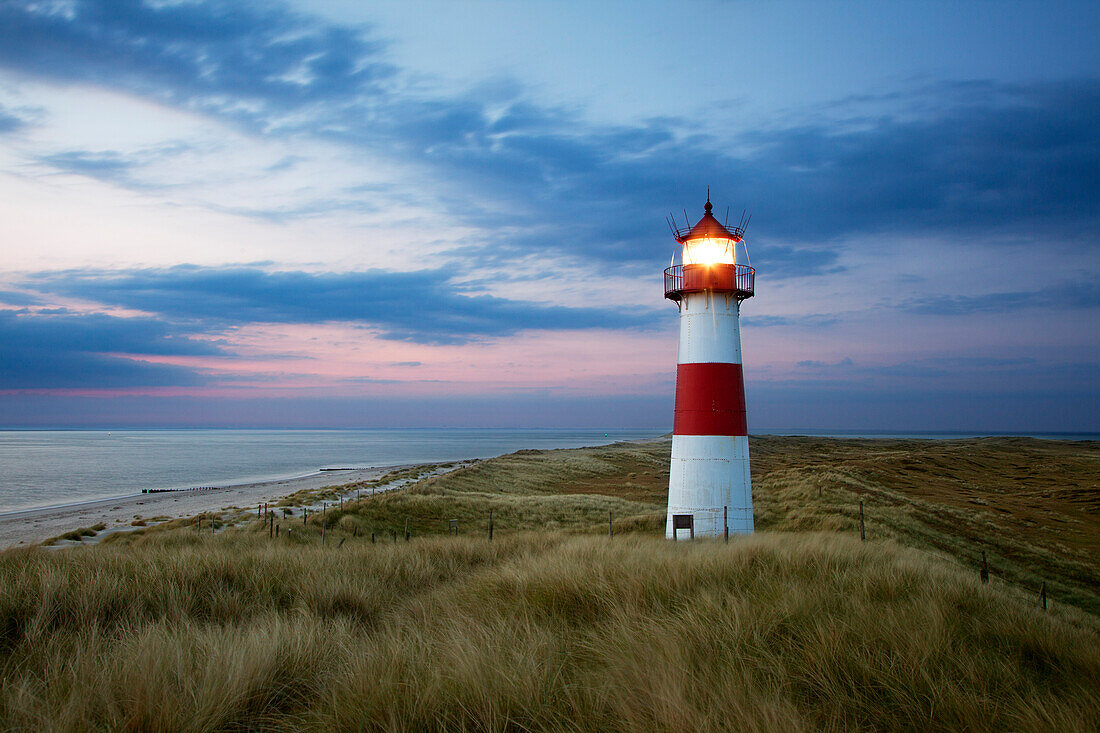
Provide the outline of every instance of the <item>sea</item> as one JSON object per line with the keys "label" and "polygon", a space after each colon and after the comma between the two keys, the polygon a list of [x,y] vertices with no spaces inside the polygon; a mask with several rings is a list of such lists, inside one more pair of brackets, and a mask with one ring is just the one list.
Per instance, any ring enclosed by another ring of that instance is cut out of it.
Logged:
{"label": "sea", "polygon": [[304,476],[319,472],[322,468],[362,468],[492,457],[522,449],[570,448],[657,437],[668,429],[452,429],[276,430],[186,429],[128,430],[0,430],[0,513],[133,495],[144,489],[187,488],[201,486],[226,486]]}
{"label": "sea", "polygon": [[[311,475],[325,468],[361,468],[491,457],[519,450],[595,446],[620,441],[653,438],[669,432],[667,427],[648,429],[486,429],[464,428],[432,429],[295,430],[168,429],[150,430],[0,430],[0,513],[132,495],[144,489],[186,488],[200,486],[225,486]],[[961,438],[982,435],[977,433],[914,433],[772,430],[768,434],[874,438]],[[1097,440],[1097,434],[1034,434],[1034,438]]]}

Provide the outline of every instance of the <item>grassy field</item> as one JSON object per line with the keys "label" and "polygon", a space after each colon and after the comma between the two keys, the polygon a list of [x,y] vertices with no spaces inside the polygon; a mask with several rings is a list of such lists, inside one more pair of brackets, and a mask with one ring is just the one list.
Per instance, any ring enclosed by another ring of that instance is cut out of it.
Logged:
{"label": "grassy field", "polygon": [[[662,539],[668,441],[565,451],[527,451],[475,464],[309,518],[279,518],[280,538],[248,512],[228,513],[215,536],[186,521],[112,535],[101,546],[53,551],[34,549],[0,553],[0,727],[15,730],[295,730],[833,730],[850,729],[1095,730],[1100,727],[1100,623],[1097,591],[1097,486],[1100,446],[1025,440],[887,441],[757,438],[752,442],[758,535],[729,542],[668,543]],[[980,584],[976,557],[987,550],[995,582]],[[1046,580],[1052,603],[1048,612],[1037,607],[1038,583]],[[858,506],[864,501],[869,542],[858,541]],[[451,518],[459,520],[460,537],[445,536]],[[413,539],[392,541],[408,521]],[[493,510],[495,539],[487,540],[488,511]],[[615,537],[607,538],[607,511],[613,512]]]}

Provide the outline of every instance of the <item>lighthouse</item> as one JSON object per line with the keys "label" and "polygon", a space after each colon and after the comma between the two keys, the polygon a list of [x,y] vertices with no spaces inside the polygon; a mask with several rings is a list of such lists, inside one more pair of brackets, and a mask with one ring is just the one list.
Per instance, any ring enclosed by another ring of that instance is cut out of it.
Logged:
{"label": "lighthouse", "polygon": [[694,226],[670,224],[678,244],[681,263],[665,270],[665,297],[675,302],[681,312],[666,533],[668,539],[685,539],[754,531],[739,318],[740,303],[753,295],[755,271],[749,264],[743,238],[746,220],[731,228],[713,216],[709,193],[702,218]]}

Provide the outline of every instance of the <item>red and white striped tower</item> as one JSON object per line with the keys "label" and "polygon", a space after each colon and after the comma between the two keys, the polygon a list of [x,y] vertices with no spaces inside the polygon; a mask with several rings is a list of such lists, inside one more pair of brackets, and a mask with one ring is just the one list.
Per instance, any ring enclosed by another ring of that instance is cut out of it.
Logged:
{"label": "red and white striped tower", "polygon": [[[754,528],[739,323],[740,301],[753,296],[754,274],[742,245],[744,263],[738,262],[737,244],[743,241],[744,225],[728,228],[713,216],[709,194],[703,218],[691,228],[672,228],[682,247],[682,263],[665,270],[665,297],[677,302],[680,312],[680,332],[666,537],[676,539],[674,524],[682,528],[690,515],[694,536],[722,536],[727,526],[730,533],[751,533]],[[680,528],[680,537],[686,539],[686,532]]]}

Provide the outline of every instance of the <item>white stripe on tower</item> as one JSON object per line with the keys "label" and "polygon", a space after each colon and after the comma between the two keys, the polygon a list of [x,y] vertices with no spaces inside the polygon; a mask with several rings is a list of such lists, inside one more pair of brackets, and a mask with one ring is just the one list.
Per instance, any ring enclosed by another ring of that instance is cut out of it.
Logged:
{"label": "white stripe on tower", "polygon": [[[683,293],[680,304],[680,336],[666,537],[673,539],[672,518],[674,514],[691,514],[694,518],[694,531],[697,536],[722,536],[725,530],[724,515],[728,510],[728,525],[730,533],[750,533],[754,530],[739,325],[739,303],[734,290],[709,290]],[[689,265],[684,268],[685,283],[691,276]]]}

